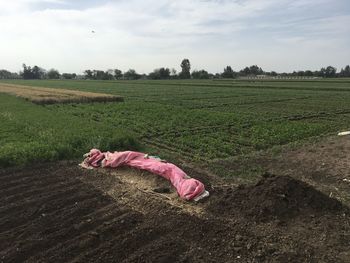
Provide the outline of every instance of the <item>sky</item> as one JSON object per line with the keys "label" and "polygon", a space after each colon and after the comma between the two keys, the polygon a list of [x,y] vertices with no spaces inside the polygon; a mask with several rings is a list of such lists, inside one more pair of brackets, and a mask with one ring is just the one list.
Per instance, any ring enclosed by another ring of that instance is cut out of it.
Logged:
{"label": "sky", "polygon": [[86,69],[108,70],[117,68],[125,71],[131,68],[140,73],[148,73],[157,68],[164,67],[174,68],[179,72],[182,59],[187,58],[191,61],[192,70],[204,69],[213,73],[222,72],[224,67],[229,65],[236,71],[251,65],[258,65],[267,71],[288,72],[295,70],[314,70],[330,65],[334,66],[339,70],[350,63],[350,0],[163,0],[4,0],[0,0],[0,68],[18,72],[24,63],[31,66],[36,65],[46,69],[56,68],[61,72],[81,73]]}

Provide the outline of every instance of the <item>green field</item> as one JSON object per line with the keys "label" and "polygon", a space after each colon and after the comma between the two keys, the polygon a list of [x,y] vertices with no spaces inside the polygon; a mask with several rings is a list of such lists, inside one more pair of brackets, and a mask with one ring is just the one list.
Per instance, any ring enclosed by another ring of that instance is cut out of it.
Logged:
{"label": "green field", "polygon": [[327,80],[282,80],[276,81],[211,80],[199,81],[192,80],[146,81],[30,81],[19,80],[6,82],[17,84],[78,90],[114,94],[123,96],[125,101],[120,103],[59,104],[40,106],[10,95],[0,94],[0,167],[61,159],[77,158],[94,146],[103,150],[140,149],[171,158],[184,160],[205,166],[212,163],[216,173],[220,168],[217,164],[219,160],[245,155],[294,142],[303,142],[319,136],[336,133],[341,130],[350,129],[350,79],[329,79]]}

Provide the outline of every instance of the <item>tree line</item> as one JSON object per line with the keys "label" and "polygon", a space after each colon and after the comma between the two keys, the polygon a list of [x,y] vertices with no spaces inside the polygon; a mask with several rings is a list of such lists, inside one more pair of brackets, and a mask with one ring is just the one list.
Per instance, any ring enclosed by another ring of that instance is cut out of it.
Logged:
{"label": "tree line", "polygon": [[256,65],[244,68],[238,71],[234,71],[231,66],[226,66],[223,70],[223,72],[214,74],[203,69],[191,71],[191,62],[187,59],[183,59],[180,65],[181,71],[178,72],[174,69],[167,68],[163,67],[155,69],[150,74],[139,74],[133,69],[123,72],[119,69],[110,69],[106,71],[100,70],[93,70],[89,69],[85,70],[83,75],[78,75],[74,73],[61,73],[55,69],[46,70],[36,65],[32,67],[25,64],[22,65],[23,70],[18,73],[13,73],[7,70],[0,70],[0,79],[77,79],[100,80],[126,80],[149,79],[157,80],[168,79],[202,79],[225,78],[254,77],[258,76],[267,77],[318,77],[325,78],[346,77],[350,77],[350,66],[348,65],[343,68],[338,72],[336,68],[332,66],[323,67],[319,70],[313,71],[309,70],[303,71],[294,71],[291,73],[278,73],[274,71],[267,72]]}

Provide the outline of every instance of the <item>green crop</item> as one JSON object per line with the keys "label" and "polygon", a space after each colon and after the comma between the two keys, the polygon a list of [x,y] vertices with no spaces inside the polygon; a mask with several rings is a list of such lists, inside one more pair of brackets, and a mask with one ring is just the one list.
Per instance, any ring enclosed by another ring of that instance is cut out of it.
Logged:
{"label": "green crop", "polygon": [[116,81],[8,81],[8,83],[106,93],[124,96],[124,103],[99,103],[61,104],[40,106],[9,95],[0,94],[0,166],[6,166],[79,157],[91,148],[96,147],[106,150],[140,149],[140,145],[145,146],[147,150],[158,155],[174,156],[204,164],[214,160],[223,159],[294,142],[303,141],[313,137],[336,132],[350,128],[350,79],[293,81],[246,81],[232,80]]}

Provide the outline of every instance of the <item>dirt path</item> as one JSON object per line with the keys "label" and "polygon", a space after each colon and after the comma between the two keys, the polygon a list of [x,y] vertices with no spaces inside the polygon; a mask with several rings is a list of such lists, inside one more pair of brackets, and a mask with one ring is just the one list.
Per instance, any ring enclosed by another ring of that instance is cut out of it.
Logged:
{"label": "dirt path", "polygon": [[[179,200],[167,181],[153,175],[130,169],[90,171],[80,169],[75,162],[63,162],[55,164],[49,164],[23,169],[0,170],[0,262],[201,262],[350,262],[350,222],[349,209],[336,200],[308,185],[291,177],[267,176],[255,185],[236,187],[222,184],[219,180],[190,171],[190,175],[198,177],[206,183],[212,196],[199,204],[190,203]],[[307,159],[300,151],[300,155],[289,153],[298,166],[301,159],[305,165],[311,162],[312,155],[307,154]],[[346,161],[348,156],[343,153],[337,156],[341,165],[337,173],[349,172]],[[270,163],[271,171],[285,175],[293,172]],[[306,167],[299,164],[300,176],[307,173]],[[316,185],[318,180],[312,182],[307,175],[306,180]],[[334,170],[325,163],[324,169]],[[287,153],[282,157],[288,160]],[[327,189],[320,185],[319,189]]]}

